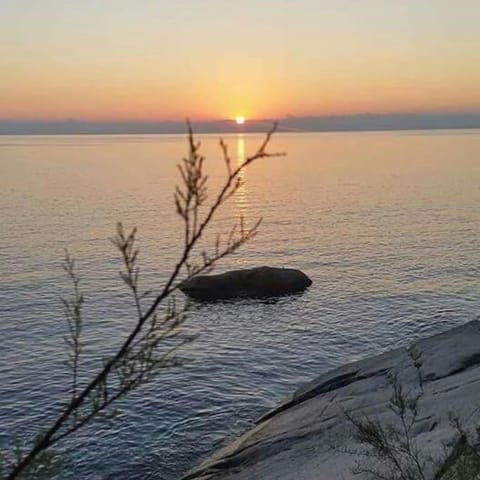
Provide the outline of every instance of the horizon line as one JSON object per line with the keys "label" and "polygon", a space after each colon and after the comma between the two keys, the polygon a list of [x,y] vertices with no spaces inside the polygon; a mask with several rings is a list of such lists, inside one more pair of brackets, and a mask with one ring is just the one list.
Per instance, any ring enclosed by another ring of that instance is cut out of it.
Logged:
{"label": "horizon line", "polygon": [[[247,120],[243,125],[236,124],[234,119],[226,119],[191,121],[195,131],[199,133],[255,133],[264,132],[267,128],[277,121],[279,132],[297,132],[372,131],[462,129],[480,128],[480,112],[446,112],[444,113],[391,113],[387,114],[365,113],[345,115],[299,116],[288,115],[280,119],[267,118]],[[187,120],[99,120],[65,119],[61,120],[7,119],[0,119],[0,135],[99,134],[174,134],[187,132]]]}

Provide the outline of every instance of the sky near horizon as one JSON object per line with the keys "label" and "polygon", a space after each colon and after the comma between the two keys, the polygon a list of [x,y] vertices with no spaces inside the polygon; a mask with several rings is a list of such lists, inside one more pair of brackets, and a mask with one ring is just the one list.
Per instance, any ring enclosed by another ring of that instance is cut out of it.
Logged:
{"label": "sky near horizon", "polygon": [[182,119],[187,116],[197,119],[231,118],[237,115],[253,118],[313,115],[340,115],[361,113],[424,112],[480,112],[480,0],[244,0],[236,2],[231,0],[0,0],[0,119],[55,119],[123,120]]}

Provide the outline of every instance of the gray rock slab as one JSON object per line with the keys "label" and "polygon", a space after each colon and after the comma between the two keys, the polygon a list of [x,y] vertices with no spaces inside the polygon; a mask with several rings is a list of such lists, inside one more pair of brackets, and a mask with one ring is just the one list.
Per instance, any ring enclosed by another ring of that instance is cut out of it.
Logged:
{"label": "gray rock slab", "polygon": [[[450,418],[453,413],[467,428],[467,434],[473,434],[473,428],[480,423],[480,321],[476,320],[438,335],[418,341],[408,348],[401,348],[343,366],[320,376],[299,389],[276,408],[259,419],[255,428],[248,431],[231,444],[213,454],[184,478],[192,480],[345,480],[364,479],[369,477],[352,474],[352,469],[359,460],[358,455],[350,453],[363,448],[357,441],[353,424],[347,419],[345,412],[356,418],[372,418],[386,425],[393,425],[400,428],[399,419],[388,406],[392,391],[392,378],[396,377],[398,382],[409,396],[419,396],[417,420],[411,432],[412,440],[422,454],[438,458],[448,455],[456,445],[451,440],[457,435]],[[433,469],[427,469],[427,477],[432,479]]]}

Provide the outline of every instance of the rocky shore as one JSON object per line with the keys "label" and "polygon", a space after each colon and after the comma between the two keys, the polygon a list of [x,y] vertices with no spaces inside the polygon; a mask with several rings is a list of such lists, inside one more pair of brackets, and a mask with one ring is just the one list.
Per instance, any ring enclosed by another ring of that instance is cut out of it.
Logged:
{"label": "rocky shore", "polygon": [[365,473],[354,475],[355,468],[372,469],[385,468],[380,460],[363,454],[371,451],[359,439],[356,421],[368,421],[402,433],[405,427],[392,405],[392,398],[399,387],[403,397],[414,400],[413,411],[407,411],[407,423],[413,420],[408,434],[410,445],[418,454],[418,461],[422,462],[425,480],[453,478],[447,469],[439,476],[439,464],[447,465],[457,460],[460,437],[458,425],[462,426],[469,443],[478,442],[476,428],[480,426],[480,321],[476,320],[438,335],[420,340],[407,348],[400,348],[338,368],[323,375],[301,388],[277,407],[258,420],[256,426],[230,445],[213,454],[183,479],[193,480],[344,480],[373,478]]}

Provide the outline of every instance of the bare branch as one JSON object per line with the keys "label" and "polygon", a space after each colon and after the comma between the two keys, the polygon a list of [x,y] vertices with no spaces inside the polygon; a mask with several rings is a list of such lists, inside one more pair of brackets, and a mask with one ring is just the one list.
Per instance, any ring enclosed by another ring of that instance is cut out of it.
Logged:
{"label": "bare branch", "polygon": [[140,293],[139,286],[140,269],[137,264],[139,253],[136,238],[136,228],[126,232],[121,222],[117,224],[117,232],[112,242],[121,254],[124,269],[120,273],[120,277],[132,294],[137,314],[136,324],[115,354],[105,360],[99,371],[82,389],[78,389],[78,371],[81,349],[80,336],[82,328],[81,307],[84,300],[78,289],[79,281],[74,272],[74,262],[67,253],[65,269],[73,283],[74,291],[73,300],[63,300],[64,311],[68,327],[67,344],[71,350],[70,361],[74,372],[71,399],[50,427],[37,440],[27,454],[20,453],[8,475],[7,480],[17,479],[33,465],[45,451],[101,414],[118,399],[147,381],[160,370],[180,364],[182,360],[174,355],[178,349],[194,339],[181,333],[179,329],[186,319],[188,304],[179,309],[173,300],[168,304],[163,319],[159,320],[157,309],[180,285],[179,277],[185,270],[187,278],[202,272],[209,271],[217,261],[234,252],[257,234],[261,219],[250,228],[245,227],[243,217],[233,226],[225,242],[217,235],[213,253],[201,252],[201,262],[197,265],[191,263],[190,259],[199,241],[220,207],[242,186],[241,172],[257,159],[283,154],[268,153],[266,149],[278,125],[274,124],[255,154],[246,158],[237,168],[232,168],[227,146],[222,140],[220,144],[227,170],[225,181],[210,205],[206,207],[208,178],[203,169],[205,158],[199,153],[200,143],[195,141],[191,125],[188,121],[188,138],[189,154],[178,166],[181,182],[174,190],[174,202],[176,211],[184,223],[184,234],[182,250],[178,261],[163,287],[147,308],[143,308],[142,302],[151,292]]}

